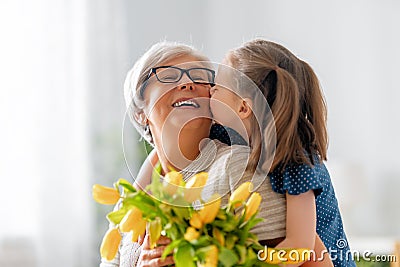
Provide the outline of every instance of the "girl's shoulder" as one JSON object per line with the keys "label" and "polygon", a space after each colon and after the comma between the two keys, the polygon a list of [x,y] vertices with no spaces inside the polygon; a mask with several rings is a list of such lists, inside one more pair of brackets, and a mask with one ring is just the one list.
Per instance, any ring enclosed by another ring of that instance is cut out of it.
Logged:
{"label": "girl's shoulder", "polygon": [[323,191],[326,184],[328,180],[330,180],[329,174],[326,168],[324,163],[319,161],[315,161],[315,164],[297,163],[288,164],[284,169],[278,167],[269,174],[270,179],[272,188],[275,192],[283,194],[287,192],[288,194],[295,195],[301,194],[306,192],[310,190],[314,190],[315,195],[317,196]]}
{"label": "girl's shoulder", "polygon": [[218,140],[223,143],[229,146],[232,145],[240,145],[247,146],[248,144],[246,141],[238,132],[231,128],[224,126],[220,124],[215,123],[211,126],[209,138],[213,140]]}

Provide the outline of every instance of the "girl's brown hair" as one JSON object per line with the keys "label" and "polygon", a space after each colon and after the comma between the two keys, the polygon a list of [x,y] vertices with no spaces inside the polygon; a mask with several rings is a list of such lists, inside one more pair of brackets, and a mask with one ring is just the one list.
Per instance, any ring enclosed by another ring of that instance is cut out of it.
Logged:
{"label": "girl's brown hair", "polygon": [[[326,106],[322,91],[315,73],[309,65],[295,56],[287,49],[280,45],[273,42],[260,39],[257,39],[246,43],[242,46],[229,52],[228,57],[233,67],[249,77],[259,88],[265,97],[274,117],[276,133],[276,140],[275,155],[270,170],[275,170],[278,166],[283,169],[288,163],[299,163],[314,164],[314,155],[318,156],[319,160],[326,160],[328,141],[326,125]],[[259,153],[259,148],[253,147]]]}

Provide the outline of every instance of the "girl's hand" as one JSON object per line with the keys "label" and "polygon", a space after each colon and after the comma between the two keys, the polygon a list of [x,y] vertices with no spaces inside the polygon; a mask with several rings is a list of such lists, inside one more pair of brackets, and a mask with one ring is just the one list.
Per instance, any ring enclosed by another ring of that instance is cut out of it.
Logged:
{"label": "girl's hand", "polygon": [[161,256],[163,252],[166,247],[171,241],[169,238],[162,236],[159,239],[157,243],[158,246],[153,249],[150,249],[150,236],[146,233],[139,258],[137,265],[137,266],[142,267],[147,267],[166,266],[172,264],[174,264],[173,255],[167,256],[164,261],[163,259],[162,261]]}

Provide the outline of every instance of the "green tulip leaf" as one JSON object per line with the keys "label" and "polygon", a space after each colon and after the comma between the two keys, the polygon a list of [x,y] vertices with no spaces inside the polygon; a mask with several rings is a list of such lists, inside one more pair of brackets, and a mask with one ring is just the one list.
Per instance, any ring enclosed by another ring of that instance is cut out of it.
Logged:
{"label": "green tulip leaf", "polygon": [[135,192],[137,191],[132,185],[130,182],[122,178],[121,178],[117,181],[117,185],[122,186],[125,190],[125,192]]}
{"label": "green tulip leaf", "polygon": [[173,241],[165,248],[161,258],[164,259],[178,246],[179,246],[179,244],[183,241],[182,239],[178,239]]}
{"label": "green tulip leaf", "polygon": [[240,245],[236,245],[235,248],[238,253],[239,257],[239,262],[237,263],[242,264],[246,261],[246,255],[247,251],[245,246]]}
{"label": "green tulip leaf", "polygon": [[195,252],[192,246],[185,242],[185,245],[181,246],[178,246],[174,255],[174,259],[176,267],[196,267],[196,266],[194,262],[194,258]]}
{"label": "green tulip leaf", "polygon": [[229,267],[234,266],[239,260],[238,256],[233,251],[228,249],[224,247],[221,247],[218,260],[224,265],[222,266]]}
{"label": "green tulip leaf", "polygon": [[128,209],[124,207],[123,207],[118,210],[111,212],[107,214],[107,218],[109,221],[110,222],[116,225],[120,223],[120,222],[124,217],[128,211]]}

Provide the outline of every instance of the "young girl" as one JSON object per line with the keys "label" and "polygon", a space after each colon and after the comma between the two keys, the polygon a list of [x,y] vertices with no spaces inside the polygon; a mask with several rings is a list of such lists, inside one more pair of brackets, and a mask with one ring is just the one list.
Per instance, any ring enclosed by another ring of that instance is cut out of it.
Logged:
{"label": "young girl", "polygon": [[[259,87],[266,99],[274,117],[276,132],[276,143],[275,154],[269,174],[272,189],[277,193],[285,195],[287,204],[286,231],[286,238],[277,247],[301,247],[306,243],[313,244],[315,230],[330,253],[335,266],[355,266],[354,261],[350,258],[348,245],[339,210],[338,204],[328,172],[323,162],[327,157],[326,107],[317,77],[309,65],[295,56],[288,50],[280,45],[266,40],[253,40],[228,53],[225,62],[247,76]],[[251,106],[255,99],[252,95],[246,95],[246,88],[239,88],[241,98],[223,88],[216,86],[211,91],[211,98],[225,103],[240,112]],[[228,113],[215,112],[211,104],[214,118],[219,123],[229,122]],[[248,116],[244,121],[244,125],[251,125],[252,116]],[[256,148],[250,134],[250,146],[253,152]],[[269,135],[263,135],[267,141]],[[263,134],[268,134],[265,128]]]}

